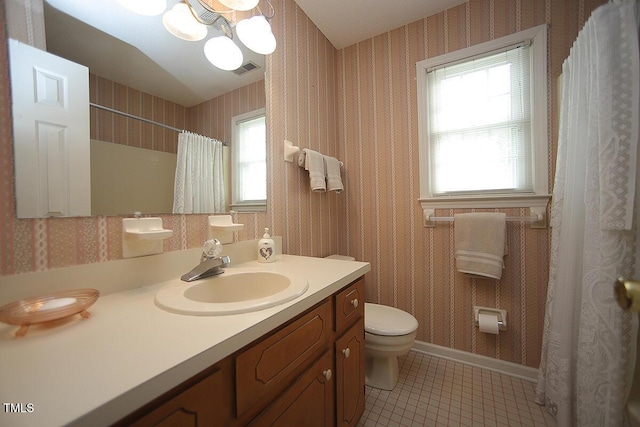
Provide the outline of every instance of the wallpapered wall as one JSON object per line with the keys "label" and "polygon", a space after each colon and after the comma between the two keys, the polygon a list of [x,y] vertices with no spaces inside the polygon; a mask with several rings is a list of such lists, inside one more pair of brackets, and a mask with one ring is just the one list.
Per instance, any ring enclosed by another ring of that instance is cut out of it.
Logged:
{"label": "wallpapered wall", "polygon": [[[372,270],[368,277],[366,299],[399,307],[413,313],[420,323],[417,340],[493,357],[533,367],[538,367],[548,275],[550,230],[534,230],[524,223],[508,223],[508,255],[505,259],[506,268],[500,281],[471,279],[455,271],[453,223],[439,223],[432,229],[422,228],[422,211],[417,201],[419,194],[417,99],[415,62],[460,49],[545,23],[549,25],[549,63],[548,78],[550,169],[552,175],[557,130],[556,113],[556,80],[572,43],[591,10],[605,1],[559,0],[472,0],[464,4],[338,51],[336,61],[339,153],[347,165],[346,218],[346,251],[357,258],[372,262]],[[503,308],[508,311],[508,330],[497,336],[479,333],[473,325],[473,309],[474,305]],[[529,216],[528,209],[507,209],[508,216]],[[438,210],[436,215],[453,216],[453,210]]]}
{"label": "wallpapered wall", "polygon": [[[555,79],[578,31],[590,13],[602,0],[475,0],[338,51],[326,39],[292,0],[273,0],[277,15],[271,23],[279,45],[275,53],[267,58],[266,91],[267,95],[269,196],[267,213],[237,215],[237,221],[247,224],[240,239],[257,238],[266,225],[282,236],[285,253],[319,256],[335,253],[348,254],[372,263],[372,271],[367,276],[367,300],[398,306],[414,314],[420,323],[417,339],[534,367],[538,366],[548,267],[549,230],[531,230],[524,224],[509,223],[507,267],[500,282],[465,278],[456,272],[453,257],[453,226],[439,223],[435,229],[422,229],[419,202],[415,61],[478,43],[544,23],[549,23],[550,171],[555,154],[556,114]],[[4,275],[121,258],[120,217],[37,220],[15,220],[14,213],[9,100],[4,42],[1,48],[3,89],[0,95],[0,153],[2,180],[0,191],[0,274]],[[343,159],[346,190],[342,195],[310,193],[305,170],[282,160],[283,139]],[[200,246],[205,236],[206,217],[201,215],[164,215],[165,227],[175,229],[175,236],[165,243],[165,250],[178,250]],[[470,318],[473,305],[497,306],[509,310],[509,330],[496,337],[477,333]],[[522,209],[507,210],[509,215],[527,215]],[[449,210],[437,214],[453,215]]]}

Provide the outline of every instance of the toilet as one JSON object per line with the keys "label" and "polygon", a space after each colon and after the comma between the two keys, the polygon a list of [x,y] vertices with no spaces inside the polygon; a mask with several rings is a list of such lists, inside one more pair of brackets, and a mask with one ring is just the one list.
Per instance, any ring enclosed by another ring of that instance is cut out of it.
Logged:
{"label": "toilet", "polygon": [[[398,357],[407,354],[414,344],[418,326],[418,321],[410,314],[402,310],[388,306],[370,303],[364,303],[365,336],[365,352],[366,366],[365,381],[367,385],[378,389],[391,390],[395,387],[399,374]],[[328,259],[356,260],[352,257],[338,255],[330,255]]]}

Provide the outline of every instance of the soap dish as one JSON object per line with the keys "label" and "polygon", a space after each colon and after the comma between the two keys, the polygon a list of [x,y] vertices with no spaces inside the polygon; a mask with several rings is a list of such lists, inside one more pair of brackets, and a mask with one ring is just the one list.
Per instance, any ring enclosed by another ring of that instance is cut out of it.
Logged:
{"label": "soap dish", "polygon": [[90,317],[90,313],[86,310],[95,303],[100,294],[98,290],[94,289],[76,289],[72,290],[67,290],[45,295],[15,301],[0,308],[0,322],[20,326],[14,336],[21,337],[26,334],[30,325],[47,322],[60,319],[79,314],[84,318]]}

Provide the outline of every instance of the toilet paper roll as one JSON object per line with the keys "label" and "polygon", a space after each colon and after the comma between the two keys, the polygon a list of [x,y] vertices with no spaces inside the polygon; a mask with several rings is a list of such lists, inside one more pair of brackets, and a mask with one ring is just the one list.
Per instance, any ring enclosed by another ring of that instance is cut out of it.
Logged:
{"label": "toilet paper roll", "polygon": [[499,334],[498,315],[479,313],[478,323],[480,332],[494,334]]}

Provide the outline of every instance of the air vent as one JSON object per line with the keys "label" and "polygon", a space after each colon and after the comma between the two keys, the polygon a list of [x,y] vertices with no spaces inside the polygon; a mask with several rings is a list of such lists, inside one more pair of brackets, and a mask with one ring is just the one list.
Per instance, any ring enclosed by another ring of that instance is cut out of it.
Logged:
{"label": "air vent", "polygon": [[237,69],[232,72],[236,73],[237,75],[241,75],[247,72],[260,68],[258,65],[251,61],[249,61],[241,66]]}

